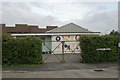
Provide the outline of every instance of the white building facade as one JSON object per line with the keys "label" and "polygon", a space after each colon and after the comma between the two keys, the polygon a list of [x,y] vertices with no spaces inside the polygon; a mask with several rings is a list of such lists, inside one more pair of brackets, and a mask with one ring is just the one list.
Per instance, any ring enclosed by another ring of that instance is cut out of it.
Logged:
{"label": "white building facade", "polygon": [[30,33],[26,34],[13,34],[11,35],[16,37],[17,36],[44,36],[44,40],[42,44],[42,51],[43,53],[58,54],[62,54],[62,48],[63,50],[62,45],[63,40],[65,42],[64,45],[64,53],[79,53],[81,52],[80,47],[80,35],[81,35],[85,34],[83,35],[90,34],[95,34],[99,35],[101,33],[99,32],[94,32],[90,31],[87,29],[85,29],[82,27],[73,23],[69,23],[69,24],[64,25],[60,27],[56,28],[46,32],[47,33],[39,33],[33,34],[35,33],[29,34]]}

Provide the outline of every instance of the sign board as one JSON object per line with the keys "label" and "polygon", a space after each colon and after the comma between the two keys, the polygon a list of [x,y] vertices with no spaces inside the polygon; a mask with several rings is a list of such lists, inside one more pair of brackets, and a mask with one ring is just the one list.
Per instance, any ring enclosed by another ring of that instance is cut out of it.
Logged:
{"label": "sign board", "polygon": [[102,51],[108,51],[112,49],[109,48],[99,48],[95,50]]}
{"label": "sign board", "polygon": [[120,43],[118,43],[118,47],[120,47]]}

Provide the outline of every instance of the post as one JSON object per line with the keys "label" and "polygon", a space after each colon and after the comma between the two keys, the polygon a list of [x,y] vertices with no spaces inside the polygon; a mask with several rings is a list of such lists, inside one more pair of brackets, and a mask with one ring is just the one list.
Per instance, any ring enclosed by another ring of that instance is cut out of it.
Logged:
{"label": "post", "polygon": [[65,63],[64,56],[64,43],[66,42],[62,41],[61,40],[62,46],[62,59],[61,63]]}

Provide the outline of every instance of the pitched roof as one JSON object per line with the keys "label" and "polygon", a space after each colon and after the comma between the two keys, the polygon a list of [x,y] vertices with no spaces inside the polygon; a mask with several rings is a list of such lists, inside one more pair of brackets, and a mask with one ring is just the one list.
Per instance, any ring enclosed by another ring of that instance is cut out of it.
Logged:
{"label": "pitched roof", "polygon": [[71,32],[76,33],[78,33],[76,32],[81,33],[87,33],[92,32],[87,29],[85,29],[80,26],[73,23],[69,23],[69,24],[64,25],[58,28],[57,28],[47,31],[47,33],[63,33],[61,32],[66,33],[73,33]]}

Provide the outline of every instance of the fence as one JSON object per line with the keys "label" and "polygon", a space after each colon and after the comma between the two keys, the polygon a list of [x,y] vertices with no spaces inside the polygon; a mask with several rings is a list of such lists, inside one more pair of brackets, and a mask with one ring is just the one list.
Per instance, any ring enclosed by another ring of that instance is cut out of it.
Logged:
{"label": "fence", "polygon": [[[45,62],[51,55],[56,57],[59,61],[64,63],[66,60],[65,61],[66,56],[69,57],[67,56],[71,56],[69,55],[76,57],[74,56],[78,57],[79,60],[81,58],[80,54],[81,52],[79,42],[75,41],[44,41],[43,44],[43,51],[45,54],[44,53],[45,57],[43,58],[43,62]],[[72,59],[74,59],[73,57]]]}

